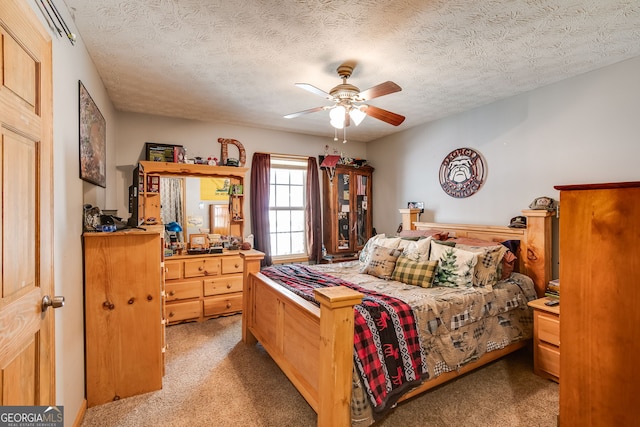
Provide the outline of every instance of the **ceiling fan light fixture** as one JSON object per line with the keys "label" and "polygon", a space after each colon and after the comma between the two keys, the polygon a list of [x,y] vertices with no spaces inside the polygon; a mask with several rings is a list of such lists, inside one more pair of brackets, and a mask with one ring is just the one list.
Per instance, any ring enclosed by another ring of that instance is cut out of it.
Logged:
{"label": "ceiling fan light fixture", "polygon": [[357,127],[362,121],[363,121],[366,116],[366,113],[361,110],[360,106],[352,106],[350,110],[349,114],[351,118]]}
{"label": "ceiling fan light fixture", "polygon": [[334,128],[341,129],[344,127],[345,120],[346,110],[343,105],[339,105],[334,108],[330,110],[330,123]]}

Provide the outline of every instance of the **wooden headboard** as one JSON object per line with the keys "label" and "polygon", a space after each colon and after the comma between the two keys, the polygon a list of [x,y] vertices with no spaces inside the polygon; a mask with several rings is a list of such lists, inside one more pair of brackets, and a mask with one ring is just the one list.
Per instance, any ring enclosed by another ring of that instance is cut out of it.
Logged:
{"label": "wooden headboard", "polygon": [[434,229],[448,231],[450,237],[467,237],[499,242],[507,240],[520,240],[520,246],[517,254],[518,260],[518,271],[531,277],[534,282],[538,297],[544,296],[546,287],[552,275],[552,238],[551,234],[552,228],[551,221],[554,213],[544,210],[523,210],[522,214],[527,218],[527,228],[511,228],[503,226],[417,222],[419,209],[401,209],[403,229]]}

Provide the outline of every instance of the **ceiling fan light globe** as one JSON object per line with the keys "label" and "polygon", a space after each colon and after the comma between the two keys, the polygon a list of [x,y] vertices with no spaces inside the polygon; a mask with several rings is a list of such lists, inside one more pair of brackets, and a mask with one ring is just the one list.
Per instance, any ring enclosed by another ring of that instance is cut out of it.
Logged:
{"label": "ceiling fan light globe", "polygon": [[343,105],[339,105],[334,108],[330,110],[330,124],[334,127],[341,130],[344,126],[346,111]]}
{"label": "ceiling fan light globe", "polygon": [[362,121],[363,121],[367,114],[363,112],[360,108],[361,107],[352,107],[349,114],[351,118],[357,127]]}
{"label": "ceiling fan light globe", "polygon": [[342,129],[344,126],[344,120],[339,120],[331,119],[330,122],[331,126],[332,126],[337,129]]}

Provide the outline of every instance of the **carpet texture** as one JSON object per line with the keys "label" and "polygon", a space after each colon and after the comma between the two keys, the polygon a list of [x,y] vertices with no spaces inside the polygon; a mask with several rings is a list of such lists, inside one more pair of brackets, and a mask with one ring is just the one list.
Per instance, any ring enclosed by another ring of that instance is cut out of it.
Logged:
{"label": "carpet texture", "polygon": [[[167,327],[166,373],[161,390],[89,408],[82,423],[82,427],[130,426],[134,427],[169,426],[220,426],[309,427],[317,425],[315,413],[275,364],[261,346],[247,346],[241,342],[241,314],[202,322]],[[425,426],[444,427],[448,426],[485,427],[522,426],[555,427],[558,410],[558,385],[534,375],[531,349],[525,348],[487,366],[401,404],[375,426]]]}

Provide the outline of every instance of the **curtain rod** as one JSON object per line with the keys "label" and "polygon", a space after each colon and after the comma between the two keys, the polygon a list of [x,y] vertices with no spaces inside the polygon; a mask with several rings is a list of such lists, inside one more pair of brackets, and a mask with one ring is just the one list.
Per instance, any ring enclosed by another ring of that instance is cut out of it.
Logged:
{"label": "curtain rod", "polygon": [[261,154],[265,154],[286,158],[297,159],[295,160],[305,159],[305,160],[312,156],[295,155],[289,154],[276,153],[266,152],[257,152],[255,153]]}

